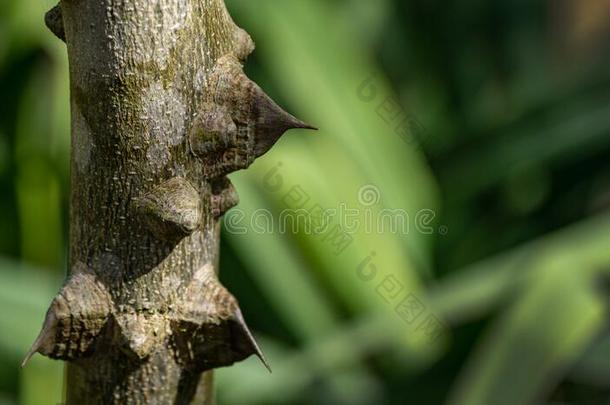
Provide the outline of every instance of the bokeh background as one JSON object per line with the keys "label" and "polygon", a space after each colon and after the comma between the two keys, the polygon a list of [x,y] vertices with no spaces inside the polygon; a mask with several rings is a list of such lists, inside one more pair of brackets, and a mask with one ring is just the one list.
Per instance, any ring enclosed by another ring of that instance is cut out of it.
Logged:
{"label": "bokeh background", "polygon": [[[216,373],[219,404],[610,404],[610,330],[608,323],[610,276],[610,2],[606,0],[228,0],[228,5],[236,21],[250,32],[258,47],[247,64],[248,74],[286,108],[322,129],[316,133],[294,131],[247,171],[232,175],[242,201],[227,217],[222,241],[221,280],[237,297],[275,372],[269,375],[255,358]],[[64,45],[44,28],[43,14],[55,4],[48,0],[1,0],[0,19],[0,404],[55,404],[61,402],[63,365],[38,356],[23,370],[18,365],[38,331],[48,304],[60,285],[66,268],[69,125],[67,58]],[[307,212],[342,207],[355,211],[361,224],[392,210],[408,220],[408,231],[387,226],[381,231],[351,226],[334,217],[333,235],[308,232],[303,223],[283,232],[277,226],[282,210],[304,207]]]}

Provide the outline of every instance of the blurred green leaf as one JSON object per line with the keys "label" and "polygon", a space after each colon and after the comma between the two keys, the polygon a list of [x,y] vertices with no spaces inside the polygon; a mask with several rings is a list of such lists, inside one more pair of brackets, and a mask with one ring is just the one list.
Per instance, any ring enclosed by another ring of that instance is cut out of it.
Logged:
{"label": "blurred green leaf", "polygon": [[604,318],[604,304],[594,292],[592,284],[578,273],[578,268],[562,269],[547,267],[543,273],[536,277],[507,313],[494,326],[467,365],[448,404],[486,405],[490,403],[507,405],[540,403],[564,374],[566,370],[583,352],[596,336],[603,324]]}
{"label": "blurred green leaf", "polygon": [[21,370],[20,381],[20,405],[55,405],[62,404],[64,379],[63,362],[41,357],[34,357],[25,368]]}
{"label": "blurred green leaf", "polygon": [[[485,190],[494,184],[507,179],[515,167],[536,165],[552,167],[580,160],[600,149],[610,145],[610,102],[606,96],[594,98],[590,97],[576,101],[572,100],[550,112],[545,117],[523,123],[507,133],[497,137],[491,142],[479,148],[474,148],[469,152],[448,163],[441,174],[440,180],[447,188],[447,195],[456,200],[461,201]],[[468,178],[467,182],[461,181]]]}
{"label": "blurred green leaf", "polygon": [[430,300],[437,311],[453,323],[475,319],[494,310],[498,305],[512,293],[518,293],[518,287],[525,288],[551,261],[561,271],[575,271],[581,279],[593,282],[601,279],[602,275],[607,273],[610,266],[610,214],[601,214],[519,247],[460,270],[440,282],[430,293]]}

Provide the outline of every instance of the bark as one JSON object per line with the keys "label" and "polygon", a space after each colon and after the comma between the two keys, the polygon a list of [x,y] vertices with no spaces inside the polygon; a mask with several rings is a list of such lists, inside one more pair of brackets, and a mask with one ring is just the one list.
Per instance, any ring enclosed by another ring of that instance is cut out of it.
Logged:
{"label": "bark", "polygon": [[70,66],[72,137],[69,277],[50,307],[41,332],[26,359],[36,352],[67,361],[67,404],[129,403],[164,404],[212,403],[212,368],[228,366],[253,354],[263,358],[244,321],[235,298],[217,281],[220,215],[237,203],[237,196],[226,174],[248,167],[256,158],[266,152],[288,128],[311,128],[279,108],[262,90],[242,73],[242,62],[255,47],[248,34],[233,23],[222,0],[63,0],[44,19],[54,35],[66,41]]}

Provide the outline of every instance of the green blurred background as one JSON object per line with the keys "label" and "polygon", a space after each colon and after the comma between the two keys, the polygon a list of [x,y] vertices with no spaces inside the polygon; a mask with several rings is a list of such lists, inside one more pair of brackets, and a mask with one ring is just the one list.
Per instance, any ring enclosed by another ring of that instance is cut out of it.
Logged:
{"label": "green blurred background", "polygon": [[[318,133],[291,133],[247,171],[231,175],[241,195],[241,204],[228,214],[222,242],[221,279],[238,299],[275,372],[268,374],[255,358],[216,373],[219,404],[610,404],[610,331],[607,312],[610,292],[610,2],[606,0],[227,0],[232,15],[257,41],[257,50],[246,65],[247,72],[286,108],[321,128]],[[48,0],[2,0],[0,12],[0,404],[55,404],[61,401],[63,365],[38,356],[23,370],[18,365],[41,326],[43,315],[65,272],[68,201],[69,119],[67,59],[64,45],[44,28],[43,14],[55,4]],[[361,221],[396,209],[408,215],[408,233],[390,229],[379,232],[361,227],[333,235],[313,234],[300,226],[293,232],[260,232],[260,209],[269,209],[276,224],[283,209],[355,208]]]}

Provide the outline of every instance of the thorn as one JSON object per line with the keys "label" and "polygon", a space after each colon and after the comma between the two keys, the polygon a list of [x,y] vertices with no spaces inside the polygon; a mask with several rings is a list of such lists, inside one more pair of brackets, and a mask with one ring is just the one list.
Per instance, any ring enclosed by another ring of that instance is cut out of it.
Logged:
{"label": "thorn", "polygon": [[303,122],[303,125],[299,127],[295,127],[301,129],[306,129],[315,131],[319,131],[319,128]]}
{"label": "thorn", "polygon": [[53,329],[53,324],[56,319],[53,313],[49,311],[45,319],[42,329],[29,350],[21,364],[21,368],[25,367],[34,354],[40,350],[43,345],[43,341],[46,337],[49,331],[49,330]]}
{"label": "thorn", "polygon": [[21,368],[24,368],[27,364],[33,355],[37,352],[38,348],[38,338],[34,343],[31,348],[26,355],[24,359],[21,363]]}
{"label": "thorn", "polygon": [[306,129],[317,130],[317,128],[302,121],[285,111],[266,94],[259,86],[252,82],[254,89],[254,105],[256,109],[256,114],[257,120],[256,124],[255,155],[260,156],[268,151],[279,139],[285,132],[291,129]]}
{"label": "thorn", "polygon": [[45,14],[45,24],[50,31],[58,38],[64,42],[66,42],[64,26],[62,12],[61,8],[59,4],[58,4],[50,10]]}
{"label": "thorn", "polygon": [[96,275],[81,262],[77,262],[74,266],[71,274],[60,291],[52,301],[46,314],[42,329],[22,363],[23,368],[35,353],[55,359],[70,360],[86,356],[89,349],[93,347],[96,339],[105,324],[111,310],[112,300],[104,285],[97,279]]}
{"label": "thorn", "polygon": [[243,71],[243,66],[234,55],[229,54],[219,58],[208,79],[209,96],[195,123],[190,139],[192,151],[203,161],[207,178],[216,178],[248,167],[259,157],[268,152],[284,133],[291,129],[307,129],[316,130],[317,128],[302,121],[285,111],[276,103],[253,81],[247,77]]}
{"label": "thorn", "polygon": [[237,308],[235,314],[236,321],[239,326],[245,334],[250,344],[252,349],[254,350],[254,354],[258,357],[268,371],[272,373],[271,368],[265,357],[248,327],[239,308]]}

